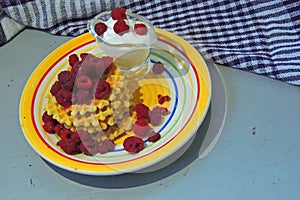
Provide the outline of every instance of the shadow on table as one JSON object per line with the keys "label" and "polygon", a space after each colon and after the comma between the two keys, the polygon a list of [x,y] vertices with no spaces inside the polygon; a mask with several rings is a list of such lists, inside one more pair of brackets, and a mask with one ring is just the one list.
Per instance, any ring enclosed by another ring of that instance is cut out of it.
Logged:
{"label": "shadow on table", "polygon": [[51,164],[45,161],[54,171],[63,176],[75,182],[89,186],[103,188],[111,188],[109,189],[118,188],[126,188],[135,187],[139,186],[144,185],[158,181],[178,172],[183,169],[189,165],[199,157],[199,152],[203,143],[206,134],[211,120],[211,109],[209,108],[207,115],[202,124],[198,130],[194,140],[191,145],[183,155],[178,159],[167,167],[160,169],[156,171],[144,173],[132,173],[110,176],[95,176],[85,175],[79,174],[62,169]]}

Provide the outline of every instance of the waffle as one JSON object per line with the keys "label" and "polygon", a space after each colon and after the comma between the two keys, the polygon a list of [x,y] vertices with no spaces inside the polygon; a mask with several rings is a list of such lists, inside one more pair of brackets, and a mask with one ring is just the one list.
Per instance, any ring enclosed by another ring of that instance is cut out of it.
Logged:
{"label": "waffle", "polygon": [[44,108],[44,109],[47,113],[47,114],[51,116],[52,114],[53,119],[57,120],[59,123],[64,124],[68,127],[71,127],[73,124],[74,120],[73,116],[70,115],[67,111],[63,109],[63,107],[56,102],[55,98],[50,98],[49,102],[48,102]]}

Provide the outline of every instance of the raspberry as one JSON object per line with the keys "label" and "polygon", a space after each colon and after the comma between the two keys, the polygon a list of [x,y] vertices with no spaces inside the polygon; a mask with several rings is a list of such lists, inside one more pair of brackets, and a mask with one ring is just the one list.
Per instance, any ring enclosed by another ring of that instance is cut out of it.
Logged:
{"label": "raspberry", "polygon": [[145,24],[137,23],[139,24],[135,24],[134,27],[134,32],[139,35],[143,35],[147,34],[147,26]]}
{"label": "raspberry", "polygon": [[150,122],[153,126],[157,126],[160,125],[163,119],[162,116],[163,116],[167,115],[168,111],[167,108],[159,106],[157,106],[153,108],[149,115],[150,115]]}
{"label": "raspberry", "polygon": [[65,138],[67,139],[63,139],[57,142],[57,145],[61,147],[63,151],[67,153],[67,154],[71,154],[72,155],[76,154],[80,152],[79,144],[78,142],[73,140],[70,138]]}
{"label": "raspberry", "polygon": [[164,64],[160,62],[156,62],[153,66],[152,69],[153,73],[157,74],[161,74],[164,70]]}
{"label": "raspberry", "polygon": [[64,128],[63,127],[60,133],[61,140],[62,139],[70,139],[74,140],[72,137],[73,133],[70,129]]}
{"label": "raspberry", "polygon": [[102,56],[102,60],[104,61],[106,67],[106,71],[109,73],[114,67],[113,60],[113,58],[109,56],[104,56],[103,58]]}
{"label": "raspberry", "polygon": [[81,67],[82,63],[82,61],[79,61],[75,63],[73,67],[72,65],[71,71],[72,77],[76,77],[78,72]]}
{"label": "raspberry", "polygon": [[50,93],[54,96],[57,94],[62,87],[59,82],[60,81],[56,81],[52,86],[50,90]]}
{"label": "raspberry", "polygon": [[157,106],[153,108],[151,112],[159,114],[163,116],[167,115],[168,113],[168,109],[164,107],[158,106]]}
{"label": "raspberry", "polygon": [[84,60],[89,56],[93,55],[89,53],[81,53],[80,56],[81,59]]}
{"label": "raspberry", "polygon": [[52,116],[48,115],[46,111],[45,111],[42,116],[42,120],[44,123],[49,122],[53,122],[53,123],[57,121],[53,119]]}
{"label": "raspberry", "polygon": [[135,110],[137,114],[137,118],[140,119],[144,119],[148,120],[149,118],[149,111],[150,113],[149,107],[141,103],[138,103],[137,105],[136,103]]}
{"label": "raspberry", "polygon": [[98,150],[99,153],[102,154],[106,153],[113,150],[115,147],[115,145],[111,140],[107,139],[105,140],[99,145]]}
{"label": "raspberry", "polygon": [[56,100],[58,103],[59,104],[64,107],[68,107],[72,105],[72,92],[63,88],[56,94],[55,98],[56,96]]}
{"label": "raspberry", "polygon": [[56,133],[60,136],[63,129],[65,129],[65,128],[62,124],[58,123],[54,128],[55,133]]}
{"label": "raspberry", "polygon": [[166,95],[164,96],[160,94],[157,95],[158,99],[158,103],[161,104],[165,103],[163,102],[170,101],[171,100],[170,96]]}
{"label": "raspberry", "polygon": [[99,81],[96,87],[95,92],[95,97],[98,99],[103,99],[109,95],[111,91],[111,88],[109,83],[104,80],[99,80]]}
{"label": "raspberry", "polygon": [[74,66],[76,63],[77,62],[79,61],[79,57],[75,54],[71,54],[69,57],[68,62],[69,60],[69,65],[72,66]]}
{"label": "raspberry", "polygon": [[116,20],[120,20],[125,19],[127,18],[126,13],[126,9],[122,7],[116,7],[118,8],[114,8],[111,13],[111,15],[112,19]]}
{"label": "raspberry", "polygon": [[70,91],[73,89],[75,78],[74,80],[73,74],[69,71],[63,71],[58,74],[58,79],[61,86],[67,90],[71,90]]}
{"label": "raspberry", "polygon": [[150,131],[151,129],[147,122],[141,119],[138,119],[133,125],[132,129],[135,134],[136,135],[142,138],[146,137]]}
{"label": "raspberry", "polygon": [[157,126],[160,125],[163,119],[161,115],[161,114],[153,112],[150,112],[150,122],[153,126]]}
{"label": "raspberry", "polygon": [[89,90],[88,90],[81,89],[77,91],[76,94],[76,103],[81,104],[86,104],[90,103],[90,102],[92,99],[91,95]]}
{"label": "raspberry", "polygon": [[91,155],[89,150],[88,149],[84,144],[83,142],[79,144],[81,145],[79,147],[80,151],[87,155]]}
{"label": "raspberry", "polygon": [[99,143],[97,141],[90,139],[91,140],[86,140],[81,142],[79,146],[80,150],[84,153],[88,155],[94,155],[98,153]]}
{"label": "raspberry", "polygon": [[48,115],[47,112],[44,112],[42,116],[42,120],[44,124],[43,125],[44,130],[49,133],[54,133],[55,131],[55,127],[58,123],[54,118],[53,120],[52,116]]}
{"label": "raspberry", "polygon": [[127,32],[129,31],[129,27],[124,20],[118,20],[114,25],[113,30],[114,28],[114,30],[117,34],[122,35]]}
{"label": "raspberry", "polygon": [[98,152],[99,144],[97,141],[93,140],[90,134],[86,131],[82,130],[78,130],[77,133],[78,136],[82,142],[81,142],[79,147],[81,151],[82,152],[88,155],[94,155]]}
{"label": "raspberry", "polygon": [[77,88],[82,89],[89,89],[91,88],[93,83],[92,82],[91,78],[89,78],[89,77],[85,75],[80,75],[82,76],[77,77],[75,83],[77,87]]}
{"label": "raspberry", "polygon": [[104,60],[102,59],[101,59],[95,64],[94,69],[94,76],[92,76],[96,79],[97,79],[101,78],[106,72],[107,68],[107,66]]}
{"label": "raspberry", "polygon": [[49,133],[55,133],[54,129],[56,124],[50,121],[46,122],[45,122],[42,127],[43,127],[44,130]]}
{"label": "raspberry", "polygon": [[107,66],[112,65],[113,61],[113,58],[109,56],[103,56],[102,59],[105,63]]}
{"label": "raspberry", "polygon": [[155,142],[161,138],[161,135],[160,134],[153,131],[152,136],[148,137],[148,141],[151,142]]}
{"label": "raspberry", "polygon": [[95,72],[93,63],[88,63],[86,60],[84,61],[83,62],[80,69],[79,70],[77,76],[85,75],[91,78],[93,77]]}
{"label": "raspberry", "polygon": [[67,90],[72,91],[74,86],[75,79],[73,78],[69,80],[61,86],[63,87],[63,88]]}
{"label": "raspberry", "polygon": [[74,133],[69,129],[67,129],[63,124],[59,124],[59,123],[55,126],[54,130],[56,134],[57,133],[62,139],[67,138],[71,138],[71,135]]}
{"label": "raspberry", "polygon": [[67,82],[71,79],[72,79],[72,75],[70,71],[63,71],[59,73],[58,76],[58,80],[61,85],[62,85]]}
{"label": "raspberry", "polygon": [[80,75],[86,75],[90,77],[92,79],[99,79],[99,78],[103,73],[105,70],[105,63],[101,58],[94,56],[90,54],[85,57],[83,62],[82,63],[80,70]]}
{"label": "raspberry", "polygon": [[77,133],[82,141],[92,140],[88,132],[84,130],[77,130]]}
{"label": "raspberry", "polygon": [[124,149],[129,152],[132,153],[137,153],[141,151],[144,147],[144,141],[140,138],[135,136],[131,136],[127,138],[126,138],[123,143]]}
{"label": "raspberry", "polygon": [[[81,141],[77,132],[72,132],[71,137],[72,140],[78,142],[78,143],[81,142]],[[68,128],[68,130],[69,130],[69,129]]]}
{"label": "raspberry", "polygon": [[106,33],[107,28],[106,24],[102,22],[98,22],[100,23],[96,23],[94,27],[95,31],[96,32],[98,36],[102,36],[104,33],[105,31]]}

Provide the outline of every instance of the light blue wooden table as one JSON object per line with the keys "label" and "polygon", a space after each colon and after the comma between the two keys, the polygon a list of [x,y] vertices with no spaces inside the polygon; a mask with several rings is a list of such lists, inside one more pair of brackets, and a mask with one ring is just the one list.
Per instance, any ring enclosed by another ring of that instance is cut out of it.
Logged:
{"label": "light blue wooden table", "polygon": [[93,177],[76,174],[62,170],[44,161],[29,145],[23,135],[19,122],[19,103],[24,85],[36,66],[52,51],[71,38],[51,35],[35,30],[25,30],[5,46],[0,48],[1,71],[0,76],[1,101],[0,114],[0,145],[1,149],[0,180],[0,200],[35,199],[57,199],[61,200],[70,199],[120,199],[124,200],[145,199],[187,199],[220,200],[226,199],[235,200],[257,199],[270,200],[300,200],[300,88],[261,76],[222,66],[216,66],[223,78],[228,101],[227,114],[222,134],[212,151],[203,159],[197,158],[197,137],[192,145],[182,157],[167,167],[158,171],[141,174],[129,174],[107,177]]}

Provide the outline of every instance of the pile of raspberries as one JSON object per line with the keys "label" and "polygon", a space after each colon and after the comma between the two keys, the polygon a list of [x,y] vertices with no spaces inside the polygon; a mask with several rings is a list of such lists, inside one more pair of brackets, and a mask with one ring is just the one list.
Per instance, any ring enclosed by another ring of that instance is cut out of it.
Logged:
{"label": "pile of raspberries", "polygon": [[[56,100],[62,107],[67,108],[73,104],[88,104],[93,99],[104,99],[108,97],[111,92],[111,88],[109,83],[105,81],[106,78],[114,67],[112,57],[105,56],[100,58],[88,53],[82,53],[79,57],[75,54],[71,54],[69,57],[69,64],[71,67],[70,71],[66,70],[62,71],[58,74],[58,79],[51,87],[50,92],[56,99]],[[115,145],[111,140],[105,140],[100,144],[91,138],[88,132],[82,130],[72,131],[44,112],[42,118],[44,130],[49,133],[56,133],[60,136],[60,140],[56,143],[67,153],[73,155],[73,154],[84,153],[88,155],[93,155],[97,153],[105,153],[114,149]]]}
{"label": "pile of raspberries", "polygon": [[43,128],[49,133],[57,133],[60,138],[60,139],[57,143],[58,146],[62,148],[62,150],[68,154],[72,155],[81,153],[85,153],[87,155],[95,155],[96,153],[100,153],[103,154],[110,151],[114,149],[115,145],[112,141],[107,139],[101,143],[101,144],[94,140],[92,138],[88,132],[83,130],[72,131],[64,126],[64,125],[59,123],[58,121],[54,119],[45,112],[42,114]]}
{"label": "pile of raspberries", "polygon": [[59,104],[65,108],[69,107],[73,104],[89,104],[93,98],[100,99],[104,99],[108,97],[111,92],[111,88],[109,83],[105,81],[105,79],[109,73],[114,67],[112,57],[106,56],[100,58],[88,53],[82,53],[79,58],[76,54],[69,55],[69,63],[71,67],[70,71],[66,70],[62,71],[58,74],[58,80],[51,86],[50,92],[56,99]]}
{"label": "pile of raspberries", "polygon": [[131,153],[137,153],[143,149],[144,147],[144,140],[141,138],[148,138],[149,143],[150,142],[155,142],[161,138],[160,134],[154,131],[151,127],[152,124],[152,126],[156,126],[160,125],[163,120],[163,116],[167,116],[168,112],[167,108],[159,106],[154,107],[151,111],[149,107],[142,103],[135,104],[135,108],[136,114],[137,119],[135,123],[133,124],[132,131],[136,134],[125,139],[123,145],[125,150]]}

